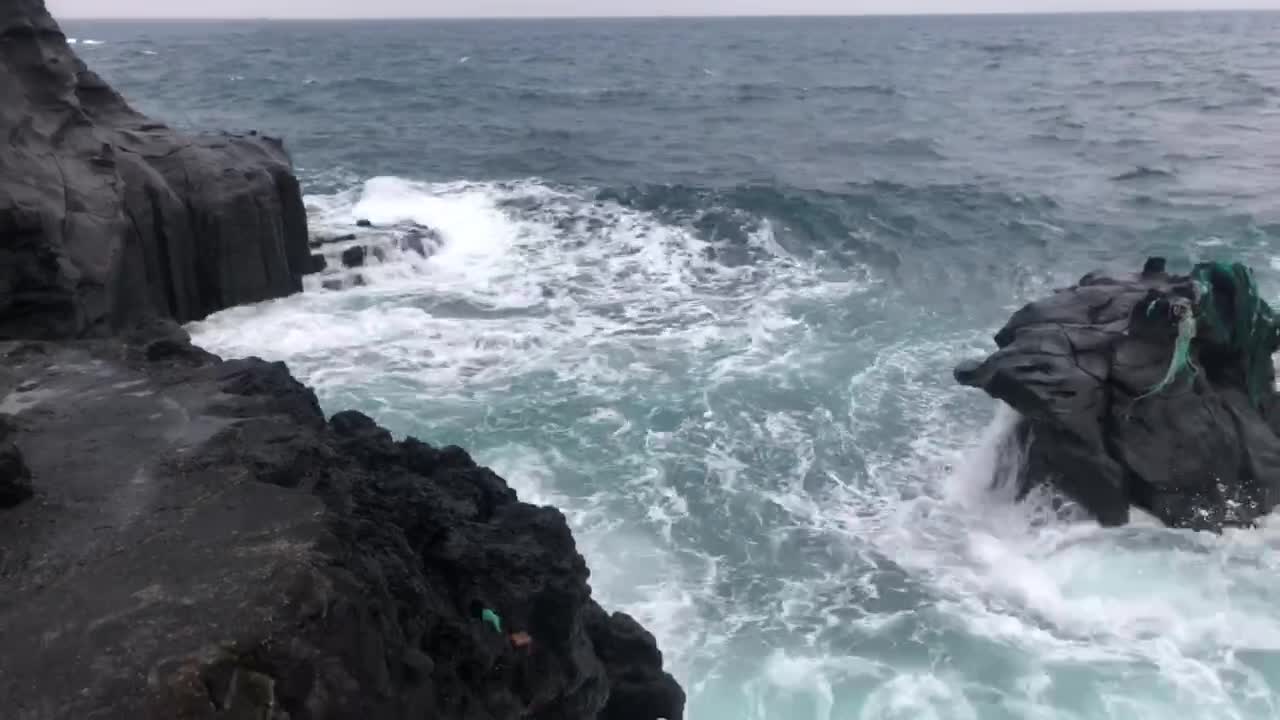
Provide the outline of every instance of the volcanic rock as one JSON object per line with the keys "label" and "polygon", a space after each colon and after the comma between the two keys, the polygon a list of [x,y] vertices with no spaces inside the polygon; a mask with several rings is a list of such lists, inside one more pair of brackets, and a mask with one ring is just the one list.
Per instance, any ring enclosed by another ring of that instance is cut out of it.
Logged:
{"label": "volcanic rock", "polygon": [[1250,525],[1280,502],[1280,424],[1271,356],[1280,345],[1280,333],[1270,307],[1258,297],[1249,269],[1241,265],[1201,263],[1188,275],[1168,274],[1163,259],[1151,258],[1140,274],[1091,273],[1072,286],[1024,306],[994,337],[999,350],[983,360],[963,362],[954,372],[959,383],[982,389],[1021,413],[1015,434],[1025,456],[1017,487],[1020,496],[1044,484],[1076,503],[1106,526],[1127,523],[1131,507],[1139,507],[1170,526],[1217,530],[1224,526]]}
{"label": "volcanic rock", "polygon": [[301,290],[300,278],[308,264],[306,221],[299,185],[280,140],[254,135],[179,133],[138,113],[70,50],[63,34],[39,0],[9,0],[0,4],[0,141],[0,305],[0,338],[103,336],[143,316],[158,314],[186,322],[234,305],[283,296]]}

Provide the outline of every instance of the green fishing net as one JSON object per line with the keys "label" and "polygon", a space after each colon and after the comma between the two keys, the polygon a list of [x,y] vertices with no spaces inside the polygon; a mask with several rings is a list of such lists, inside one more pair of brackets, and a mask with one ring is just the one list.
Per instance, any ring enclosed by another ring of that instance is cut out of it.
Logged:
{"label": "green fishing net", "polygon": [[[1178,333],[1169,366],[1162,380],[1136,399],[1140,400],[1162,391],[1180,375],[1184,369],[1189,369],[1192,375],[1196,375],[1197,369],[1190,357],[1192,341],[1196,335],[1197,327],[1197,320],[1188,301],[1180,299],[1173,302],[1173,306],[1176,316],[1180,318],[1178,322]],[[1157,303],[1153,302],[1148,308],[1148,315]]]}
{"label": "green fishing net", "polygon": [[[1251,402],[1256,408],[1273,388],[1274,377],[1271,357],[1276,348],[1277,332],[1276,319],[1269,305],[1260,297],[1251,269],[1240,263],[1209,262],[1196,265],[1190,275],[1198,285],[1198,314],[1205,340],[1224,348],[1242,361],[1241,369]],[[1182,333],[1180,328],[1179,347],[1182,341]],[[1176,350],[1174,363],[1179,362]]]}

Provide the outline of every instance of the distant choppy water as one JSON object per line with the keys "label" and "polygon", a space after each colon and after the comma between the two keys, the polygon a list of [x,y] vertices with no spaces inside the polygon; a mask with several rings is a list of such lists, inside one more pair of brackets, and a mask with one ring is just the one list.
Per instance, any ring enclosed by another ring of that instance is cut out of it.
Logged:
{"label": "distant choppy water", "polygon": [[990,335],[1017,305],[1102,264],[1137,268],[1147,254],[1167,254],[1177,265],[1212,256],[1250,261],[1273,298],[1280,283],[1280,15],[1227,14],[1105,17],[284,24],[65,24],[84,57],[144,110],[180,125],[259,129],[286,137],[303,177],[315,231],[349,232],[359,217],[384,225],[417,221],[440,230],[444,245],[429,260],[391,250],[362,273],[365,286],[329,292],[312,276],[305,295],[221,313],[194,328],[199,341],[220,352],[286,359],[331,410],[359,407],[399,432],[466,446],[531,498],[566,510],[605,604],[630,610],[655,631],[698,720],[1275,718],[1280,715],[1280,526],[1213,537],[1141,525],[1108,531],[1060,522],[1032,528],[1031,511],[982,496],[1006,417],[981,395],[955,386],[949,373],[956,360],[991,349]]}

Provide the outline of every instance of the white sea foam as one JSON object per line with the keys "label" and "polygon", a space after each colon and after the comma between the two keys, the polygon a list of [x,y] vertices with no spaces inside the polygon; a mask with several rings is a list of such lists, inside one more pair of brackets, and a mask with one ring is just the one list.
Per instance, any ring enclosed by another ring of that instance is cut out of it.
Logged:
{"label": "white sea foam", "polygon": [[[359,238],[327,249],[331,257],[350,244],[384,243],[384,253],[356,271],[366,284],[328,293],[311,277],[305,294],[219,313],[192,328],[198,341],[225,355],[252,354],[288,361],[332,410],[354,404],[396,430],[467,446],[511,481],[525,499],[562,507],[592,568],[592,585],[605,604],[632,612],[656,633],[671,667],[689,690],[693,720],[1017,719],[1275,718],[1280,675],[1280,553],[1280,526],[1211,536],[1165,530],[1148,521],[1111,531],[1047,512],[1044,502],[1010,503],[1018,448],[1008,440],[1017,417],[1006,408],[985,406],[946,380],[959,353],[987,348],[985,334],[961,327],[913,327],[922,320],[881,297],[893,290],[867,268],[819,268],[789,252],[766,220],[748,239],[757,262],[729,266],[712,259],[710,240],[658,216],[541,181],[426,183],[385,176],[306,201],[313,231]],[[425,259],[387,239],[413,223],[437,230],[442,244]],[[840,340],[831,340],[833,308],[857,308],[839,321]]]}
{"label": "white sea foam", "polygon": [[[707,241],[649,215],[536,181],[505,183],[421,183],[384,176],[342,193],[305,198],[314,231],[338,234],[357,231],[356,220],[366,219],[379,228],[414,222],[439,232],[444,243],[429,259],[394,251],[358,270],[368,284],[339,292],[316,292],[220,313],[191,328],[200,342],[227,354],[256,354],[286,360],[333,405],[356,400],[395,428],[414,429],[419,396],[430,396],[449,408],[436,421],[462,421],[493,401],[489,395],[524,379],[530,403],[549,391],[548,404],[575,394],[585,402],[582,422],[600,426],[614,448],[660,438],[642,414],[612,407],[651,387],[685,383],[667,364],[690,353],[716,353],[702,380],[714,385],[753,375],[777,359],[780,336],[804,330],[780,307],[792,296],[823,292],[784,272],[770,278],[754,267],[729,268],[706,258]],[[629,609],[657,631],[675,667],[692,667],[697,654],[715,656],[725,637],[696,623],[694,598],[716,581],[717,561],[713,555],[673,554],[675,527],[690,522],[688,501],[651,458],[616,458],[620,475],[592,491],[556,488],[555,478],[571,471],[573,461],[548,450],[536,451],[523,444],[490,446],[483,459],[496,466],[530,499],[553,502],[566,510],[588,556],[608,559],[592,563],[596,591]],[[768,432],[777,441],[803,441],[803,430],[781,413],[769,421]],[[616,527],[618,515],[640,518],[639,528]],[[766,248],[771,239],[762,235],[754,241]],[[778,258],[782,271],[796,261]],[[621,481],[626,492],[609,493]],[[852,278],[843,287],[857,291]]]}

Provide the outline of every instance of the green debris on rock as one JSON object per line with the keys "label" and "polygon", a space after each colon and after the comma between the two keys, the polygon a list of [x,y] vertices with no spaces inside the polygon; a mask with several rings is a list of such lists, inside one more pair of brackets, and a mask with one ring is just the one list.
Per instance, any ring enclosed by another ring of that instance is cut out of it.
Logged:
{"label": "green debris on rock", "polygon": [[[1161,392],[1186,371],[1195,376],[1199,369],[1192,360],[1192,341],[1198,338],[1202,343],[1239,359],[1239,379],[1245,386],[1252,405],[1257,409],[1273,388],[1274,378],[1272,355],[1280,344],[1280,331],[1273,311],[1260,296],[1251,268],[1241,263],[1207,262],[1195,265],[1190,274],[1196,289],[1195,305],[1181,298],[1170,301],[1172,313],[1177,320],[1177,336],[1169,366],[1163,378],[1139,399]],[[1147,305],[1146,314],[1150,318],[1159,303],[1154,300]]]}
{"label": "green debris on rock", "polygon": [[481,617],[482,621],[489,624],[497,632],[502,632],[501,619],[493,610],[486,608],[481,611]]}
{"label": "green debris on rock", "polygon": [[1278,332],[1275,316],[1267,303],[1261,298],[1251,268],[1241,263],[1210,262],[1197,264],[1190,273],[1198,287],[1198,313],[1200,321],[1209,336],[1205,340],[1224,347],[1244,362],[1241,370],[1251,403],[1257,408],[1271,390],[1274,380],[1272,358],[1277,346]]}

